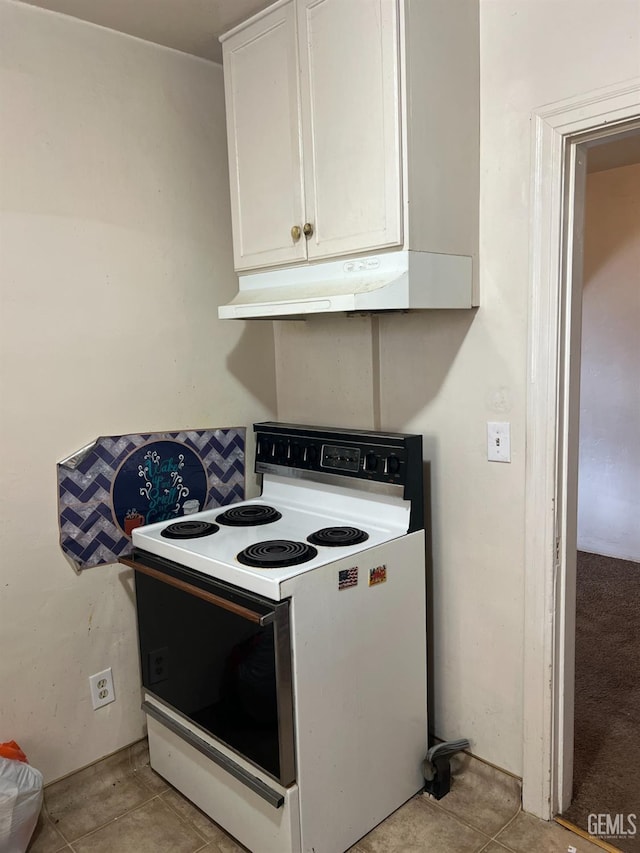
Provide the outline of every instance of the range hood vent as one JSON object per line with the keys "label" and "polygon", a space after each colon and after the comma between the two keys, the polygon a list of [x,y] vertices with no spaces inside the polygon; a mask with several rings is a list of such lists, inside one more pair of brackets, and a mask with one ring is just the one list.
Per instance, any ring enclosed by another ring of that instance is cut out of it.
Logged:
{"label": "range hood vent", "polygon": [[397,251],[370,256],[338,260],[243,275],[239,276],[239,292],[231,302],[218,308],[219,317],[225,319],[293,319],[315,314],[343,312],[369,312],[393,310],[472,308],[472,261],[471,257],[412,251]]}

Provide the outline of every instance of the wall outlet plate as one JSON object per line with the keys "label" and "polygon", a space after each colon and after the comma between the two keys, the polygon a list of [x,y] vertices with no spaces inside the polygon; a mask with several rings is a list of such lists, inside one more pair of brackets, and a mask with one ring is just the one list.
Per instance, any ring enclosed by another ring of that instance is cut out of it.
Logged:
{"label": "wall outlet plate", "polygon": [[112,672],[111,667],[89,677],[89,681],[93,708],[95,710],[116,700],[115,696]]}

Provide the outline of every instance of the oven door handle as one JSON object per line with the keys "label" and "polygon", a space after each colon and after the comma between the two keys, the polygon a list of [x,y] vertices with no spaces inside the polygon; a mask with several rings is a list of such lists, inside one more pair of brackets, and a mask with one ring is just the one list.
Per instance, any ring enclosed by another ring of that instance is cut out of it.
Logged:
{"label": "oven door handle", "polygon": [[119,562],[135,570],[201,599],[213,605],[230,612],[253,623],[263,626],[267,625],[274,621],[275,615],[274,611],[264,614],[257,613],[249,608],[231,601],[195,586],[185,581],[145,565],[134,559],[120,557]]}

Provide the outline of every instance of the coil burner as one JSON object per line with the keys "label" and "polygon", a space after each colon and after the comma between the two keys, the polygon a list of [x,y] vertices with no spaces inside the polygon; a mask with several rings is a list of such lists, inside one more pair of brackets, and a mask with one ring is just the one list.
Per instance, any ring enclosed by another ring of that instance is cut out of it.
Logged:
{"label": "coil burner", "polygon": [[237,555],[238,561],[244,565],[260,568],[277,568],[297,565],[313,559],[317,554],[317,550],[307,543],[284,540],[271,540],[253,544],[246,548]]}
{"label": "coil burner", "polygon": [[219,529],[218,525],[207,522],[192,520],[171,523],[161,531],[161,536],[171,539],[190,539],[204,537],[216,533]]}
{"label": "coil burner", "polygon": [[334,527],[328,527],[318,530],[307,537],[307,541],[314,545],[333,547],[356,545],[365,541],[370,537],[366,532],[354,527],[342,526],[336,526]]}
{"label": "coil burner", "polygon": [[232,526],[251,526],[268,524],[278,520],[283,516],[275,508],[267,505],[257,504],[252,504],[236,507],[232,507],[216,517],[216,521],[223,525]]}

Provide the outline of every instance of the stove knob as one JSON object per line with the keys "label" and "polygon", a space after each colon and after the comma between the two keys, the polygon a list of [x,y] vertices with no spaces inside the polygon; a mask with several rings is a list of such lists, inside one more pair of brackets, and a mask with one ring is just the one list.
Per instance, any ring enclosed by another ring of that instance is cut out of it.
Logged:
{"label": "stove knob", "polygon": [[400,461],[398,457],[393,454],[387,457],[385,465],[385,469],[388,474],[394,476],[399,472],[400,465]]}
{"label": "stove knob", "polygon": [[365,456],[364,467],[366,471],[373,472],[377,470],[378,462],[378,458],[374,452],[368,452]]}
{"label": "stove knob", "polygon": [[278,459],[283,459],[285,456],[285,445],[284,441],[279,440],[276,445],[275,454]]}
{"label": "stove knob", "polygon": [[299,462],[301,457],[301,446],[295,443],[291,445],[291,455],[294,462]]}
{"label": "stove knob", "polygon": [[318,458],[318,451],[316,446],[311,445],[306,448],[305,456],[307,462],[311,465],[317,464]]}

